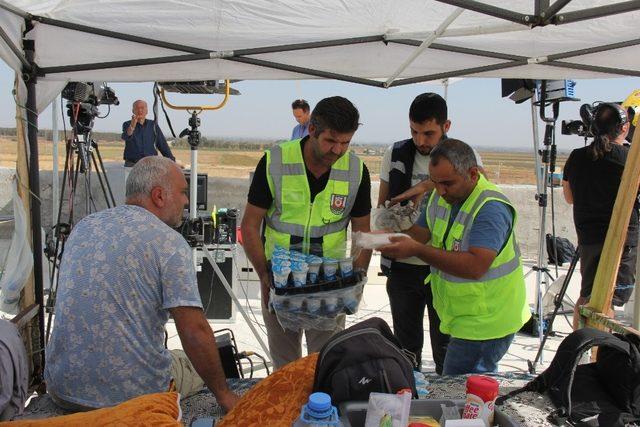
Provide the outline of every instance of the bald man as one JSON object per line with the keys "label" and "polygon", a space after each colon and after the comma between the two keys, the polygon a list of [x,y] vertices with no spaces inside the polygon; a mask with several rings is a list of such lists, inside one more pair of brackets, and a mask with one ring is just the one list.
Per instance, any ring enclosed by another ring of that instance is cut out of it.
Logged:
{"label": "bald man", "polygon": [[123,157],[125,162],[125,167],[131,167],[144,157],[157,155],[158,149],[164,157],[176,161],[161,130],[154,120],[145,119],[148,112],[147,102],[140,100],[136,100],[133,104],[131,120],[123,123],[123,128],[121,137],[125,144],[125,148]]}

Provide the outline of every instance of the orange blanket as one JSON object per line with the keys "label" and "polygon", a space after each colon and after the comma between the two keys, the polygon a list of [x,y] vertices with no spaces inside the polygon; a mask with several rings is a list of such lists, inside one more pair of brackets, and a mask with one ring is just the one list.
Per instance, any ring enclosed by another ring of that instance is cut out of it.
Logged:
{"label": "orange blanket", "polygon": [[290,363],[261,381],[249,390],[236,405],[221,421],[217,426],[221,427],[250,426],[284,426],[289,427],[299,415],[301,408],[307,401],[312,389],[318,353],[314,353]]}
{"label": "orange blanket", "polygon": [[174,392],[167,392],[141,396],[112,407],[57,417],[34,420],[22,420],[4,423],[0,423],[2,427],[58,427],[137,426],[170,427],[183,426],[180,422],[181,414],[179,403],[179,394]]}

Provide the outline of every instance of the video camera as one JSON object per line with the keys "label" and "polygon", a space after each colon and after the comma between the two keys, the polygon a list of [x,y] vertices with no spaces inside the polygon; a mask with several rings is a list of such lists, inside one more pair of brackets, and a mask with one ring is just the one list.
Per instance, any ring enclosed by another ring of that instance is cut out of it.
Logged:
{"label": "video camera", "polygon": [[100,105],[119,105],[119,101],[113,90],[104,84],[99,84],[88,82],[69,82],[62,91],[62,97],[68,101],[67,106],[67,114],[69,117],[71,126],[75,129],[78,134],[87,134],[92,130],[95,118],[98,117],[99,112],[97,107]]}
{"label": "video camera", "polygon": [[616,119],[618,124],[631,123],[631,128],[626,138],[630,143],[632,139],[634,128],[638,120],[636,113],[637,106],[632,103],[633,98],[630,96],[625,102],[619,103],[597,102],[593,104],[583,104],[580,108],[579,113],[582,120],[562,121],[561,132],[564,135],[575,135],[586,138],[591,138],[595,137],[594,130],[597,134],[597,124],[594,126],[594,121],[599,114],[599,109],[608,106],[614,109],[618,113],[613,115]]}
{"label": "video camera", "polygon": [[576,135],[582,137],[589,138],[594,136],[591,130],[591,126],[593,121],[594,109],[592,105],[588,104],[583,104],[578,111],[582,120],[562,121],[561,126],[561,133],[564,135]]}

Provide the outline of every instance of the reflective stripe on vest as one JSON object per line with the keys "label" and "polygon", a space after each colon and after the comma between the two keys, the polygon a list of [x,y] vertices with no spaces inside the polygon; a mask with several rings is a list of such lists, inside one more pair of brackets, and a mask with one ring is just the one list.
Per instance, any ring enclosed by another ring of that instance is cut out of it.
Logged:
{"label": "reflective stripe on vest", "polygon": [[[285,216],[286,197],[292,197],[293,188],[285,188],[287,176],[292,186],[297,190],[304,188],[310,198],[309,185],[299,140],[293,140],[274,147],[269,150],[267,158],[267,176],[273,196],[273,206],[268,210],[265,220],[267,228],[282,235],[302,237],[304,242],[310,239],[319,239],[342,232],[345,236],[334,243],[346,243],[346,230],[350,219],[349,213],[353,207],[360,184],[362,171],[362,162],[355,154],[348,152],[337,160],[332,167],[326,187],[316,197],[312,205],[310,200],[298,201],[301,207],[303,203],[306,208],[305,212],[289,212]],[[316,206],[320,203],[330,203],[332,195],[327,194],[335,185],[347,186],[347,194],[337,196],[346,198],[340,202],[344,204],[341,215],[330,215],[329,218],[317,217],[322,211],[322,207]],[[283,216],[297,218],[294,222],[283,220]],[[267,257],[270,258],[270,249],[265,248]]]}

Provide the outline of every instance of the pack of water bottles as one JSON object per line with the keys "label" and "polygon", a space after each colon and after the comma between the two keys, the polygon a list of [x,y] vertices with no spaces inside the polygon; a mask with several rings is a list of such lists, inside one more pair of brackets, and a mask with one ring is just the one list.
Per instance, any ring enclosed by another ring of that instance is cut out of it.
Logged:
{"label": "pack of water bottles", "polygon": [[353,268],[353,257],[335,258],[310,255],[276,246],[271,259],[272,285],[270,293],[271,304],[283,328],[291,330],[308,329],[333,330],[336,325],[337,317],[342,314],[353,314],[357,312],[362,296],[363,288],[367,277]]}

